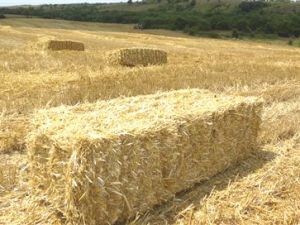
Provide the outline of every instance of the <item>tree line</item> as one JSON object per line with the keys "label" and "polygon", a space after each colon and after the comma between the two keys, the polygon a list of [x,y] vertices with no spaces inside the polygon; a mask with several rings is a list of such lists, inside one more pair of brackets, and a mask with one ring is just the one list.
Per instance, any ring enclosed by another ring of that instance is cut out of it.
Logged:
{"label": "tree line", "polygon": [[[166,29],[183,31],[192,35],[203,35],[208,34],[212,36],[218,36],[213,31],[231,31],[233,37],[238,37],[241,35],[255,35],[259,34],[276,35],[283,37],[300,37],[300,4],[295,2],[283,1],[268,2],[262,1],[243,1],[238,4],[234,4],[222,2],[208,3],[203,8],[194,0],[167,0],[166,4],[157,3],[157,7],[149,9],[131,11],[102,8],[100,4],[83,4],[61,5],[45,5],[37,7],[0,8],[0,14],[13,14],[54,19],[60,19],[80,21],[102,22],[132,24],[138,24],[138,29],[157,29],[161,28]],[[147,4],[145,3],[134,3],[130,2],[129,5],[140,4]]]}

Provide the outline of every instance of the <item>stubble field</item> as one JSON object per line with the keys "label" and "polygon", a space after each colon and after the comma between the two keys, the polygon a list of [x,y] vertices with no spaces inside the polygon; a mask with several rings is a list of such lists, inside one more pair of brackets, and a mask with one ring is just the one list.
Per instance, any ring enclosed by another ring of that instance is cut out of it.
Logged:
{"label": "stubble field", "polygon": [[[62,105],[72,105],[100,100],[106,100],[122,96],[133,96],[187,88],[195,88],[208,89],[214,92],[235,95],[263,97],[264,101],[261,130],[259,136],[260,149],[248,159],[218,175],[184,192],[177,194],[175,198],[161,206],[128,222],[130,224],[287,224],[300,224],[300,63],[300,48],[254,42],[205,39],[188,37],[174,32],[160,31],[150,31],[146,33],[132,30],[129,26],[82,23],[35,19],[10,18],[0,22],[0,224],[59,224],[45,208],[38,205],[30,220],[26,219],[24,210],[29,192],[26,181],[28,171],[25,140],[31,113],[38,109]],[[167,65],[133,68],[110,66],[106,61],[106,54],[111,50],[128,47],[149,47],[158,48],[168,52],[169,60]],[[85,43],[86,52],[50,52],[42,48],[43,41],[53,38],[68,39]]]}

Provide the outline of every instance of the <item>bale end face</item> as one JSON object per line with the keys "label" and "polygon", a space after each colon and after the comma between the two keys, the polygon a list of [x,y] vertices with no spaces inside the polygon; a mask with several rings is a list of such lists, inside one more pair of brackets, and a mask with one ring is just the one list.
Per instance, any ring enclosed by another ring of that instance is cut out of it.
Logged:
{"label": "bale end face", "polygon": [[161,65],[167,63],[167,53],[164,51],[156,49],[138,48],[130,48],[128,49],[121,49],[114,51],[110,53],[109,54],[107,58],[108,63],[114,65],[119,65],[132,67],[137,66]]}
{"label": "bale end face", "polygon": [[85,47],[83,43],[71,41],[62,41],[52,40],[48,42],[48,48],[49,50],[58,51],[67,50],[80,51],[84,51],[85,49]]}
{"label": "bale end face", "polygon": [[245,158],[257,149],[256,140],[260,124],[261,102],[254,98],[248,98],[216,95],[207,91],[195,90],[182,90],[152,95],[127,98],[122,98],[70,107],[62,107],[41,111],[36,114],[32,122],[35,129],[31,133],[27,141],[31,171],[31,184],[33,188],[40,187],[52,206],[62,212],[70,224],[111,224],[117,221],[123,221],[137,214],[142,213],[172,198],[176,193],[189,188],[195,184],[210,177]]}

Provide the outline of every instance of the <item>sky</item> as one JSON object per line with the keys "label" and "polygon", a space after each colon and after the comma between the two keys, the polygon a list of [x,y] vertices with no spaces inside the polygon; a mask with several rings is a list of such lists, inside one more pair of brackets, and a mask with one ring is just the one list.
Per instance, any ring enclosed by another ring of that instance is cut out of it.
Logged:
{"label": "sky", "polygon": [[0,0],[0,6],[5,6],[24,5],[30,5],[49,4],[60,4],[77,3],[84,3],[86,2],[91,3],[95,3],[114,2],[120,2],[123,0]]}

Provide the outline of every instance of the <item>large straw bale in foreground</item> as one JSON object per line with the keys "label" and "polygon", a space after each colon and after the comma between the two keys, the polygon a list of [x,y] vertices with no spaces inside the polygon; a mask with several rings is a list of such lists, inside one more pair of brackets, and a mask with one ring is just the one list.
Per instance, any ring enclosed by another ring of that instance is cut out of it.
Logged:
{"label": "large straw bale in foreground", "polygon": [[153,95],[114,99],[109,101],[102,101],[70,107],[60,107],[48,110],[43,110],[36,113],[32,122],[34,128],[27,140],[31,170],[31,184],[34,190],[39,187],[51,206],[62,212],[67,222],[71,224],[108,224],[123,220],[146,210],[171,198],[176,193],[190,187],[194,184],[210,177],[248,156],[256,147],[256,140],[260,122],[261,102],[254,98],[223,96],[217,96],[207,91],[194,89],[161,93]]}
{"label": "large straw bale in foreground", "polygon": [[85,47],[83,43],[71,41],[63,41],[55,40],[51,40],[47,43],[49,51],[50,50],[58,51],[63,50],[83,51],[85,50]]}
{"label": "large straw bale in foreground", "polygon": [[127,49],[122,49],[116,50],[112,52],[108,55],[108,63],[113,65],[134,66],[142,66],[155,65],[159,65],[166,64],[167,62],[167,53],[164,51],[156,49],[138,48],[129,48]]}

